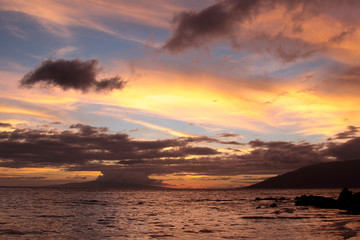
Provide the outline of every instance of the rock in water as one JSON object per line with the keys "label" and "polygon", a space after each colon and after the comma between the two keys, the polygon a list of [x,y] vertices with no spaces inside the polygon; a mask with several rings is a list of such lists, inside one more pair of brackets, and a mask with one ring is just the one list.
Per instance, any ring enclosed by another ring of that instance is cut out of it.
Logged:
{"label": "rock in water", "polygon": [[303,195],[300,197],[296,197],[295,200],[295,205],[298,206],[312,206],[320,208],[338,208],[339,206],[338,201],[332,198],[325,197],[321,196],[317,196],[309,195],[311,196]]}
{"label": "rock in water", "polygon": [[341,192],[338,198],[339,199],[335,199],[321,196],[315,196],[309,195],[311,196],[304,195],[295,198],[295,205],[298,206],[311,206],[319,208],[331,208],[336,209],[347,210],[347,212],[345,213],[352,214],[359,214],[360,212],[360,193],[356,193],[354,194],[346,188],[344,188]]}
{"label": "rock in water", "polygon": [[350,201],[352,197],[352,192],[347,189],[349,188],[343,188],[343,189],[340,194],[338,198],[339,203],[340,202],[344,202],[345,203]]}

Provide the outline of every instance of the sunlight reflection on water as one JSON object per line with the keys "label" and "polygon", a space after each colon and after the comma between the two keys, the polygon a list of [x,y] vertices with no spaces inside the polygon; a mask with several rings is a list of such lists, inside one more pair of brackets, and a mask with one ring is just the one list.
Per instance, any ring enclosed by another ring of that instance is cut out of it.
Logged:
{"label": "sunlight reflection on water", "polygon": [[[360,239],[356,234],[360,229],[360,216],[355,216],[339,214],[340,210],[332,209],[317,209],[309,207],[298,207],[294,205],[294,197],[304,194],[308,194],[337,197],[341,190],[207,190],[99,190],[72,190],[23,188],[0,188],[0,238],[7,239],[100,239],[104,238],[119,239],[266,239]],[[258,198],[264,199],[270,197],[279,199],[261,200],[254,200]]]}

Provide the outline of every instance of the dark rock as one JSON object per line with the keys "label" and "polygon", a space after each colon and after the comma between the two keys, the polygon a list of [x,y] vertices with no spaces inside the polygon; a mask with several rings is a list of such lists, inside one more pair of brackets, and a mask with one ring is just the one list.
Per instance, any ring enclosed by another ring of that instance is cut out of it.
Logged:
{"label": "dark rock", "polygon": [[346,213],[347,214],[355,215],[359,215],[360,213],[360,208],[358,207],[352,207],[348,209]]}
{"label": "dark rock", "polygon": [[321,196],[317,196],[309,195],[311,196],[303,195],[300,197],[296,197],[295,200],[295,205],[298,206],[312,206],[320,208],[337,208],[340,206],[339,205],[338,201],[332,198],[325,197]]}
{"label": "dark rock", "polygon": [[341,192],[337,200],[336,199],[320,196],[315,196],[309,195],[311,196],[304,195],[295,198],[295,205],[298,206],[311,206],[319,208],[331,208],[336,209],[347,210],[346,214],[360,214],[360,193],[356,193],[354,194],[346,188],[344,188]]}
{"label": "dark rock", "polygon": [[354,194],[346,188],[344,188],[340,194],[338,200],[340,205],[340,209],[345,210],[347,210],[346,214],[351,214],[356,215],[360,214],[360,193],[354,193]]}
{"label": "dark rock", "polygon": [[355,192],[352,196],[352,199],[357,202],[360,202],[360,192],[356,193]]}
{"label": "dark rock", "polygon": [[343,202],[349,202],[351,200],[352,196],[352,192],[347,189],[349,188],[343,188],[343,189],[340,194],[338,198],[338,201]]}

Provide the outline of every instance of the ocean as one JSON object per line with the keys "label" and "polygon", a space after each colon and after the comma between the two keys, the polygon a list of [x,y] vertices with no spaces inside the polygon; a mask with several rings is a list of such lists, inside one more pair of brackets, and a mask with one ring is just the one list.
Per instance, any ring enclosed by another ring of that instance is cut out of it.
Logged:
{"label": "ocean", "polygon": [[28,188],[0,188],[0,239],[208,239],[356,239],[360,239],[360,215],[343,215],[341,210],[333,209],[318,209],[311,207],[294,206],[294,198],[303,194],[311,195],[318,195],[336,198],[342,189],[280,190],[127,190],[88,190],[66,189]]}

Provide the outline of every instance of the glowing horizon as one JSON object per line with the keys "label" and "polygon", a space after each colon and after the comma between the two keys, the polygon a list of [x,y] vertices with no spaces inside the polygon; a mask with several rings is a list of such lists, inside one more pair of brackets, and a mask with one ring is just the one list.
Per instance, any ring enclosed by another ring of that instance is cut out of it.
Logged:
{"label": "glowing horizon", "polygon": [[357,153],[360,121],[359,91],[360,61],[360,18],[358,14],[360,6],[358,1],[339,2],[334,0],[325,2],[255,1],[248,5],[241,1],[173,1],[157,0],[151,4],[143,1],[45,1],[0,1],[3,23],[0,68],[0,150],[0,185],[16,185],[79,182],[107,179],[124,184],[133,183],[180,188],[227,188],[244,186],[306,165],[329,161],[360,158]]}

